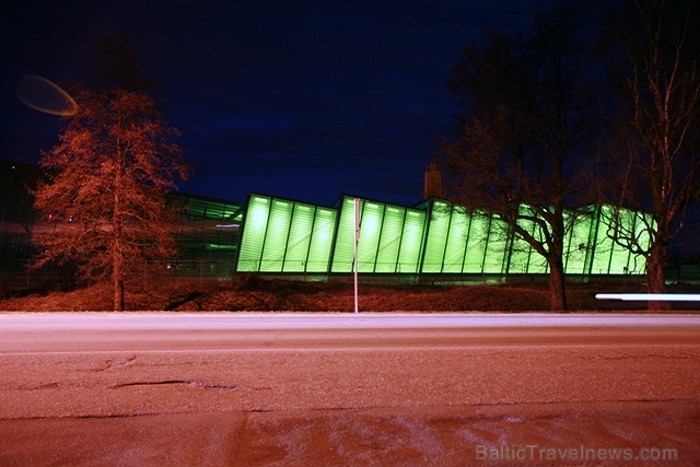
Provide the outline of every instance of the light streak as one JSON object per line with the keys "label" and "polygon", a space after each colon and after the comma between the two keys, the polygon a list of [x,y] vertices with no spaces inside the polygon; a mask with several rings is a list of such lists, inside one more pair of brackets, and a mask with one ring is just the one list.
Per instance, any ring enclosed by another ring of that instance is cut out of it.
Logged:
{"label": "light streak", "polygon": [[700,294],[654,294],[632,293],[623,294],[607,293],[599,293],[594,297],[601,300],[611,300],[634,301],[700,301]]}

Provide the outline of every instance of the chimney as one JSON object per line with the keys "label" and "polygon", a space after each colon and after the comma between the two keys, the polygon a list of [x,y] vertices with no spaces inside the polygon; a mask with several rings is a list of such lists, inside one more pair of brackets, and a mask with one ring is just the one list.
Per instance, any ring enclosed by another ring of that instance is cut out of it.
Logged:
{"label": "chimney", "polygon": [[424,175],[424,186],[423,199],[442,198],[442,187],[441,174],[435,163],[430,163],[427,168]]}

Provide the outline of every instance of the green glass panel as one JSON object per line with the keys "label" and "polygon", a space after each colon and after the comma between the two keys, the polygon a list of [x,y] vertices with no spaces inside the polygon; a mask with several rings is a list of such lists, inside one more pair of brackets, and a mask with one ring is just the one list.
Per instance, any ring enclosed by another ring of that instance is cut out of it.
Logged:
{"label": "green glass panel", "polygon": [[297,203],[294,206],[292,215],[286,254],[284,258],[284,265],[283,270],[286,272],[304,272],[306,268],[306,263],[313,226],[315,209],[311,206]]}
{"label": "green glass panel", "polygon": [[385,272],[394,273],[397,269],[398,257],[402,234],[406,209],[392,206],[386,206],[377,256],[376,272]]}
{"label": "green glass panel", "polygon": [[[538,254],[520,237],[512,235],[506,225],[483,212],[467,213],[460,207],[441,202],[432,203],[430,212],[370,201],[360,200],[362,220],[359,247],[359,271],[365,273],[379,272],[384,273],[479,273],[502,274],[507,263],[511,273],[547,273],[548,267],[545,259]],[[246,208],[237,266],[237,271],[290,272],[329,272],[351,272],[354,241],[354,198],[344,196],[339,210],[252,195]],[[566,274],[586,274],[589,263],[592,274],[644,274],[644,256],[633,256],[610,239],[608,226],[614,213],[611,206],[591,209],[591,215],[565,212],[565,223],[576,222],[568,228],[564,244],[564,265]],[[217,216],[242,217],[242,211],[233,205],[193,199],[188,205],[190,217],[195,211],[201,219],[212,219]],[[648,244],[649,238],[640,212],[622,211],[620,218],[625,230],[634,229],[639,244]],[[231,251],[235,256],[235,243],[218,238],[208,243],[208,251]],[[534,221],[520,219],[520,224],[536,238],[542,238],[542,233]],[[212,220],[197,228],[213,228]],[[230,233],[219,226],[215,234]],[[527,207],[523,207],[523,215],[532,213]]]}
{"label": "green glass panel", "polygon": [[464,273],[482,273],[486,245],[487,245],[489,226],[489,218],[481,212],[474,212],[471,219],[464,268]]}
{"label": "green glass panel", "polygon": [[608,274],[610,266],[610,260],[613,248],[613,241],[607,234],[609,220],[613,214],[611,206],[601,206],[597,221],[597,233],[594,246],[593,259],[591,267],[591,274]]}
{"label": "green glass panel", "polygon": [[418,272],[419,265],[425,227],[426,212],[422,211],[407,210],[406,217],[403,227],[402,238],[400,247],[397,272],[402,273],[414,273]]}
{"label": "green glass panel", "polygon": [[565,224],[571,227],[564,246],[565,255],[564,260],[565,274],[582,274],[587,273],[586,268],[586,260],[589,253],[589,239],[593,221],[592,213],[584,213],[578,214],[575,218],[573,213],[565,213]]}
{"label": "green glass panel", "polygon": [[375,272],[375,265],[377,261],[378,245],[381,232],[383,217],[384,205],[374,202],[364,201],[361,217],[360,232],[358,247],[358,271],[366,273]]}
{"label": "green glass panel", "polygon": [[276,199],[273,199],[271,204],[269,220],[265,238],[265,242],[260,270],[262,272],[281,272],[285,255],[293,205],[293,202]]}
{"label": "green glass panel", "polygon": [[[612,252],[610,262],[609,274],[626,274],[629,260],[629,250],[618,244],[613,242],[612,247]],[[625,232],[634,232],[634,212],[622,208],[619,213],[619,221],[620,231]]]}
{"label": "green glass panel", "polygon": [[332,272],[352,272],[354,244],[354,199],[350,197],[344,197],[341,203],[340,216],[336,241],[332,262]]}
{"label": "green glass panel", "polygon": [[270,206],[270,198],[253,195],[250,198],[247,206],[239,256],[237,264],[237,271],[244,272],[254,272],[260,270],[260,264],[268,219]]}
{"label": "green glass panel", "polygon": [[[645,250],[649,248],[650,242],[649,228],[648,225],[654,225],[650,215],[637,212],[635,214],[635,236],[639,245]],[[645,274],[646,259],[643,255],[634,254],[630,255],[629,270],[629,274]]]}
{"label": "green glass panel", "polygon": [[[512,241],[510,262],[508,272],[515,274],[527,274],[529,271],[529,263],[534,252],[530,244],[523,239],[521,235],[515,234]],[[525,206],[521,206],[519,210],[520,216],[517,221],[518,225],[531,235],[535,229],[535,222],[523,216],[532,216],[532,210]]]}
{"label": "green glass panel", "polygon": [[539,254],[533,253],[530,259],[529,274],[547,274],[549,271],[549,266],[547,262],[546,258]]}
{"label": "green glass panel", "polygon": [[484,260],[484,273],[493,274],[502,274],[505,270],[505,262],[508,243],[509,229],[506,223],[497,219],[494,215],[490,225],[488,244],[486,254]]}
{"label": "green glass panel", "polygon": [[434,202],[431,211],[422,270],[422,272],[429,273],[441,272],[443,262],[451,211],[451,207],[445,203],[439,202]]}
{"label": "green glass panel", "polygon": [[442,271],[449,273],[461,273],[463,270],[463,266],[465,258],[469,225],[471,216],[458,207],[454,207],[452,213],[446,244]]}
{"label": "green glass panel", "polygon": [[335,232],[335,226],[337,213],[335,210],[323,208],[317,208],[313,226],[306,269],[307,272],[328,272],[329,266],[329,260]]}
{"label": "green glass panel", "polygon": [[[528,267],[528,273],[533,274],[547,274],[549,271],[549,266],[545,257],[538,253],[533,248]],[[535,241],[541,244],[546,244],[546,236],[542,226],[535,222],[533,222],[533,227],[532,236]],[[533,208],[529,208],[536,218],[540,216],[534,212]]]}
{"label": "green glass panel", "polygon": [[529,264],[533,251],[531,246],[520,236],[516,235],[513,240],[512,251],[509,267],[509,273],[518,274],[525,274],[529,272]]}

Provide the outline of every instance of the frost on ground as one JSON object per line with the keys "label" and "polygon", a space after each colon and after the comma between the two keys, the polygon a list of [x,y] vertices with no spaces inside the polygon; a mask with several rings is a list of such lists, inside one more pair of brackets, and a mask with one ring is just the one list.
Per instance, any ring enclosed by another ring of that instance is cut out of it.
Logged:
{"label": "frost on ground", "polygon": [[342,465],[365,466],[562,465],[696,465],[700,455],[697,432],[699,408],[697,403],[661,403],[613,403],[590,405],[539,405],[382,409],[318,410],[172,414],[113,417],[0,421],[2,451],[0,458],[1,465],[136,465],[332,466]]}
{"label": "frost on ground", "polygon": [[[250,331],[232,328],[163,330],[86,331],[87,324],[40,329],[35,318],[22,328],[18,314],[10,314],[0,330],[0,465],[185,465],[284,466],[333,465],[381,466],[546,465],[700,465],[700,373],[700,340],[697,326],[637,327],[527,327],[393,330],[374,327],[335,332],[319,329],[281,329]],[[106,324],[109,317],[101,314],[88,321]],[[116,315],[122,323],[132,323],[129,316]],[[169,315],[168,324],[186,317]]]}

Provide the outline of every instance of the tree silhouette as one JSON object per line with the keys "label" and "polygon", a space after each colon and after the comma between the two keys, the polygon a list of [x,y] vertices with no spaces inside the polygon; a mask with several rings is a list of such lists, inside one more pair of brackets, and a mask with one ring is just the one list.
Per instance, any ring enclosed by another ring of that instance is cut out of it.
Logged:
{"label": "tree silhouette", "polygon": [[485,44],[473,44],[465,50],[461,62],[454,68],[451,84],[452,91],[463,98],[464,111],[456,136],[443,143],[439,163],[445,174],[445,192],[449,199],[474,208],[482,208],[496,215],[546,260],[550,274],[551,310],[567,309],[563,261],[564,238],[575,216],[567,217],[564,209],[570,209],[587,182],[583,164],[574,156],[589,122],[587,93],[582,91],[581,52],[577,36],[582,24],[580,19],[571,9],[562,7],[547,14],[541,14],[536,18],[534,34],[530,37],[515,37],[493,33]]}
{"label": "tree silhouette", "polygon": [[[617,108],[617,124],[610,127],[614,134],[614,144],[608,144],[610,160],[605,161],[607,184],[602,184],[604,200],[619,206],[611,215],[611,222],[619,226],[615,241],[634,253],[645,256],[647,287],[650,293],[662,293],[665,289],[664,267],[667,259],[669,243],[678,237],[684,227],[688,207],[697,202],[700,194],[700,41],[692,29],[700,19],[700,8],[696,2],[684,0],[637,2],[631,0],[623,3],[623,8],[610,17],[610,30],[617,41],[621,58],[611,70],[622,95],[621,111]],[[624,228],[619,213],[624,206],[649,212],[651,221],[638,222],[634,229]],[[649,302],[649,309],[668,309],[668,303]],[[651,238],[650,245],[638,241],[640,237]]]}

